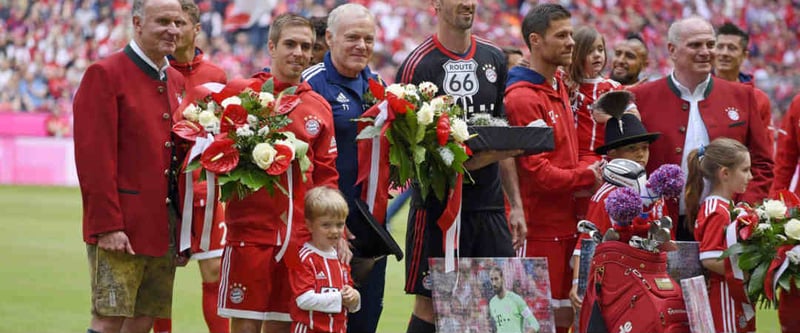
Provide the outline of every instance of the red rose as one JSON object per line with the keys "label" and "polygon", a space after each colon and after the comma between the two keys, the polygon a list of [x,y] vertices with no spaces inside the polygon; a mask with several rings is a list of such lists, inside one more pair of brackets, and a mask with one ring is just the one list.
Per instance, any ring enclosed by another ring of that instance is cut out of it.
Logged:
{"label": "red rose", "polygon": [[234,146],[234,142],[232,139],[224,138],[225,139],[216,140],[204,151],[201,157],[201,164],[205,169],[218,174],[222,174],[230,172],[238,165],[239,159],[239,152]]}

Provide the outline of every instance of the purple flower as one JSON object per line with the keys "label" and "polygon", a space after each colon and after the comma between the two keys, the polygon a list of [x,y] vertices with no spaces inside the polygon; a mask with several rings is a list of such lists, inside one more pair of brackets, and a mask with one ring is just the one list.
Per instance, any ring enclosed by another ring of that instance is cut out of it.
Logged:
{"label": "purple flower", "polygon": [[605,208],[615,226],[629,226],[634,218],[638,217],[642,212],[642,201],[638,193],[636,193],[633,189],[625,187],[620,187],[610,193],[605,202]]}
{"label": "purple flower", "polygon": [[675,164],[664,164],[655,170],[648,179],[647,187],[653,190],[656,195],[671,198],[675,198],[679,197],[685,184],[685,180],[683,172],[679,166]]}

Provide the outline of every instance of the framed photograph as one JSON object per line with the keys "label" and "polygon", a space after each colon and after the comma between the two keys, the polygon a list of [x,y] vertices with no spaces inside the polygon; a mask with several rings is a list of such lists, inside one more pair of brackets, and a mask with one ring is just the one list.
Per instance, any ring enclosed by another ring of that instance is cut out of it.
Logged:
{"label": "framed photograph", "polygon": [[708,298],[708,291],[704,276],[703,275],[680,280],[691,331],[693,333],[711,333],[716,332]]}
{"label": "framed photograph", "polygon": [[432,293],[436,318],[437,332],[448,333],[482,333],[486,332],[507,333],[555,332],[554,316],[550,304],[551,296],[547,262],[547,258],[459,258],[455,272],[444,273],[444,258],[430,258],[433,285]]}

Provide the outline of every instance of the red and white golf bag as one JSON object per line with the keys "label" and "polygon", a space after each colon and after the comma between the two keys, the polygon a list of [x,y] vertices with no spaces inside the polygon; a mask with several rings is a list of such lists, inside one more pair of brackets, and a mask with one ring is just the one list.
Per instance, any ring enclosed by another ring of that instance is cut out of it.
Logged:
{"label": "red and white golf bag", "polygon": [[666,272],[666,254],[651,252],[631,247],[626,243],[615,241],[608,241],[597,245],[590,270],[586,293],[584,297],[580,315],[581,333],[595,333],[599,332],[620,333],[647,332],[651,333],[666,332],[690,332],[687,313],[680,286]]}

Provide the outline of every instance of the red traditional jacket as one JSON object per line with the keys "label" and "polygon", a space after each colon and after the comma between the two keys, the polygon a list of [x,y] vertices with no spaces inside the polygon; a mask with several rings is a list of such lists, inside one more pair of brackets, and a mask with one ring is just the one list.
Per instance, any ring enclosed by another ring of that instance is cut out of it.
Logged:
{"label": "red traditional jacket", "polygon": [[74,134],[76,166],[83,200],[83,236],[85,243],[96,244],[98,234],[123,230],[127,235],[135,252],[142,255],[161,256],[167,252],[170,241],[167,201],[177,201],[177,195],[168,196],[170,167],[173,156],[179,161],[184,157],[183,144],[176,144],[171,133],[173,112],[178,106],[184,87],[183,77],[172,68],[166,68],[166,80],[161,80],[158,73],[148,65],[128,46],[124,50],[99,61],[87,69],[74,99]]}
{"label": "red traditional jacket", "polygon": [[[739,199],[752,203],[758,202],[766,198],[773,176],[772,147],[769,142],[767,125],[763,123],[763,119],[759,113],[753,89],[738,83],[718,79],[712,76],[705,93],[705,99],[699,103],[699,110],[711,141],[719,137],[725,137],[737,140],[749,148],[751,158],[753,179],[750,183],[747,190]],[[690,107],[689,103],[680,98],[680,94],[669,76],[658,80],[642,84],[629,90],[635,94],[636,103],[641,114],[643,124],[650,132],[661,132],[661,137],[650,145],[650,156],[646,169],[649,174],[662,165],[671,163],[681,165]],[[673,205],[669,207],[673,220],[677,221],[678,206],[671,201]]]}

